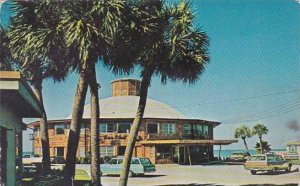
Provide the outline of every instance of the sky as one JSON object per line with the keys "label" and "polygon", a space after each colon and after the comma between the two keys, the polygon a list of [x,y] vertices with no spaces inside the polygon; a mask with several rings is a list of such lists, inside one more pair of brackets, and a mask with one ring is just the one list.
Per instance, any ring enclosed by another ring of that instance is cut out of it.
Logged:
{"label": "sky", "polygon": [[[205,119],[222,122],[214,131],[214,139],[233,139],[234,129],[244,124],[251,128],[258,123],[264,123],[269,129],[269,133],[262,138],[268,141],[272,149],[285,148],[286,142],[300,137],[300,10],[300,3],[295,0],[254,0],[250,1],[244,0],[195,0],[191,1],[195,17],[195,22],[209,37],[210,42],[209,51],[211,59],[199,81],[191,85],[178,82],[169,82],[165,85],[161,84],[159,77],[153,77],[148,94],[149,98],[163,102],[173,107],[189,118]],[[44,100],[49,119],[62,119],[71,114],[78,74],[72,73],[64,82],[54,83],[51,79],[44,81]],[[101,85],[100,98],[111,97],[111,80],[124,77],[139,78],[138,68],[132,75],[115,75],[100,63],[97,66],[97,79]],[[6,4],[4,4],[0,13],[2,24],[6,24],[8,16]],[[25,131],[24,136],[24,151],[31,151],[31,146],[27,136],[31,131]],[[244,149],[240,139],[239,142],[231,145],[222,147],[222,149]],[[249,148],[253,149],[258,137],[254,136],[247,140]],[[86,103],[90,103],[88,97]]]}

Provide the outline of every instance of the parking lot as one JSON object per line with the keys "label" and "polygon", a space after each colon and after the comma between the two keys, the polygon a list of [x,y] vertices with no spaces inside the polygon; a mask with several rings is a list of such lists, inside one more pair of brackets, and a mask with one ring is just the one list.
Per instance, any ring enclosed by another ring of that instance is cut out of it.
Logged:
{"label": "parking lot", "polygon": [[[177,185],[186,186],[213,185],[254,185],[258,184],[271,185],[293,185],[297,186],[300,182],[300,177],[299,166],[292,166],[292,172],[288,173],[282,172],[278,172],[277,174],[259,173],[256,175],[251,175],[250,171],[246,171],[243,167],[243,165],[195,165],[191,166],[179,165],[175,165],[156,165],[157,171],[154,173],[148,174],[142,177],[137,177],[129,178],[128,185],[133,186],[166,186],[168,185],[173,186]],[[114,186],[118,185],[118,176],[102,176],[102,182],[104,186]],[[77,168],[81,168],[85,169],[89,172],[89,165],[77,165]]]}

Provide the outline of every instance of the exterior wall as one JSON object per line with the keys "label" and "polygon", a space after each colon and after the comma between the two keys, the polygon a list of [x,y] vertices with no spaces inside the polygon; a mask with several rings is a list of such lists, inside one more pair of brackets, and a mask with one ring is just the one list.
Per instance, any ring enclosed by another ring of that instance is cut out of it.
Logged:
{"label": "exterior wall", "polygon": [[[7,186],[15,186],[16,184],[16,158],[15,160],[16,154],[16,135],[17,133],[22,134],[22,128],[21,130],[22,123],[21,116],[17,115],[17,114],[9,105],[5,105],[1,104],[0,107],[0,126],[5,128],[8,129],[7,132],[7,170],[6,168],[7,174]],[[20,152],[21,154],[20,155],[22,156],[22,152]]]}
{"label": "exterior wall", "polygon": [[117,80],[112,82],[112,96],[139,96],[140,94],[140,82],[139,80],[127,79],[122,80],[121,78],[121,80]]}
{"label": "exterior wall", "polygon": [[[188,123],[191,124],[201,124],[203,123],[192,121],[175,120],[157,119],[144,119],[142,123],[141,127],[138,133],[138,138],[134,152],[133,156],[141,157],[145,157],[150,158],[151,162],[155,163],[157,159],[157,145],[143,145],[139,142],[145,140],[158,139],[164,140],[173,139],[204,139],[196,136],[187,136],[183,135],[183,125]],[[100,147],[113,147],[113,156],[123,155],[120,151],[120,147],[125,148],[127,144],[127,140],[128,133],[121,133],[114,132],[110,133],[100,133]],[[55,147],[65,147],[64,156],[66,156],[66,150],[68,135],[68,129],[64,129],[64,134],[55,135],[54,125],[58,125],[62,124],[69,125],[69,123],[53,123],[49,122],[50,155],[51,157],[55,156]],[[89,125],[87,120],[82,124],[82,128],[86,127],[86,130],[81,130],[81,131],[77,156],[87,155],[90,150],[90,140]],[[172,134],[162,134],[163,123],[171,123],[176,124],[176,133]],[[158,134],[152,134],[148,133],[147,128],[147,124],[152,124],[155,123],[159,125]],[[101,123],[132,123],[132,120],[126,120],[113,120],[101,121]],[[205,139],[213,139],[213,126],[208,124],[208,135]],[[41,144],[39,136],[35,136],[37,137],[34,141],[34,148],[41,148]],[[213,151],[211,146],[209,153],[213,156]],[[187,162],[189,160],[185,157]]]}

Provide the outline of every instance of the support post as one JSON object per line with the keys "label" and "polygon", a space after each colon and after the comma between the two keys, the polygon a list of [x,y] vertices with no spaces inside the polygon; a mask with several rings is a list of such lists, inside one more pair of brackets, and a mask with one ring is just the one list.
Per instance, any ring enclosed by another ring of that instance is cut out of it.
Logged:
{"label": "support post", "polygon": [[188,145],[187,148],[189,160],[190,165],[192,165],[191,161],[190,150]]}
{"label": "support post", "polygon": [[219,150],[219,157],[218,158],[220,162],[221,158],[222,157],[220,157],[222,145],[220,143]]}

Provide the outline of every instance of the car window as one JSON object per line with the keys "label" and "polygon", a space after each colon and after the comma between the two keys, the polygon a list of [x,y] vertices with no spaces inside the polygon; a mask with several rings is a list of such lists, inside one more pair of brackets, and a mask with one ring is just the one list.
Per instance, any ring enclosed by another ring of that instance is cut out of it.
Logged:
{"label": "car window", "polygon": [[147,158],[141,158],[140,160],[142,164],[151,164],[150,160]]}
{"label": "car window", "polygon": [[113,159],[108,163],[113,164],[117,164],[117,159]]}
{"label": "car window", "polygon": [[118,164],[122,164],[123,160],[124,159],[118,159]]}
{"label": "car window", "polygon": [[138,159],[132,159],[131,162],[131,164],[140,164]]}
{"label": "car window", "polygon": [[265,156],[251,156],[249,160],[252,161],[265,161]]}
{"label": "car window", "polygon": [[275,157],[273,156],[267,156],[267,160],[270,161],[274,161],[275,159]]}
{"label": "car window", "polygon": [[278,156],[275,156],[276,161],[282,161],[284,159],[282,157],[277,155]]}

